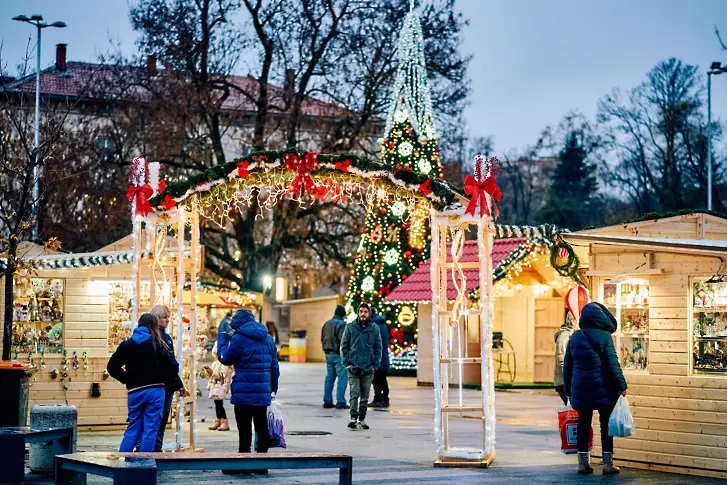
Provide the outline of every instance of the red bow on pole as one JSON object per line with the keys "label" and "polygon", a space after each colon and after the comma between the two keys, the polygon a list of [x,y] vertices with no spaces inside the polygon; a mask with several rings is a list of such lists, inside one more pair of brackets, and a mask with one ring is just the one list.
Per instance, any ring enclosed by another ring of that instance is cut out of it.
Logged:
{"label": "red bow on pole", "polygon": [[239,178],[244,178],[248,176],[249,174],[249,162],[245,161],[243,162],[238,162],[237,165],[237,169],[238,169],[237,173]]}
{"label": "red bow on pole", "polygon": [[308,152],[302,159],[293,153],[285,154],[285,162],[286,170],[298,172],[296,176],[291,183],[289,192],[297,195],[303,193],[313,194],[316,186],[310,174],[310,172],[318,168],[318,155],[313,152]]}
{"label": "red bow on pole", "polygon": [[399,342],[403,343],[404,339],[404,334],[403,329],[399,328],[395,328],[397,329],[391,329],[390,332],[391,337],[390,344],[395,344]]}
{"label": "red bow on pole", "polygon": [[133,185],[128,187],[126,195],[127,199],[130,200],[134,199],[135,203],[135,215],[144,217],[154,211],[148,200],[153,194],[153,188],[148,184],[140,186]]}
{"label": "red bow on pole", "polygon": [[[477,204],[479,200],[480,216],[491,215],[496,219],[500,214],[495,202],[501,200],[502,196],[501,190],[497,185],[494,175],[491,175],[483,181],[478,181],[472,176],[465,177],[465,193],[472,196],[465,212],[474,216]],[[486,194],[489,195],[492,201],[492,215],[488,206]]]}

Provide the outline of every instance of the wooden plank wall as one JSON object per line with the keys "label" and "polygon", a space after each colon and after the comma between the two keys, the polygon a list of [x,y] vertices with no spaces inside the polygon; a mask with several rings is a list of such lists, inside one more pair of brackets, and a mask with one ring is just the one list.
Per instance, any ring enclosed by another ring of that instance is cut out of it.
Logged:
{"label": "wooden plank wall", "polygon": [[[109,310],[108,305],[108,292],[105,286],[92,283],[94,277],[108,278],[107,270],[100,268],[42,271],[39,277],[58,278],[65,278],[64,317],[64,345],[68,353],[70,372],[68,403],[78,407],[78,422],[80,426],[125,425],[127,417],[127,403],[125,387],[111,377],[103,381],[103,375],[108,359],[107,341]],[[60,372],[61,355],[45,355],[45,369],[39,369],[30,388],[30,406],[37,404],[64,403],[65,399],[60,376],[55,379],[51,378],[51,370],[55,368]],[[100,383],[101,397],[91,399],[91,387],[93,382]],[[70,364],[73,352],[78,352],[80,367],[77,371]],[[88,356],[88,369],[83,369],[82,355],[85,350]],[[33,360],[36,365],[40,367],[40,356],[36,355]],[[28,357],[20,355],[19,360],[24,360]],[[4,309],[0,304],[0,318]]]}
{"label": "wooden plank wall", "polygon": [[[629,388],[628,398],[635,421],[637,432],[635,437],[615,439],[615,457],[628,465],[665,471],[727,478],[727,378],[695,375],[690,375],[691,341],[689,337],[689,292],[690,276],[711,276],[719,267],[717,258],[663,253],[655,253],[651,256],[654,268],[663,268],[664,274],[647,276],[650,286],[650,323],[649,374],[625,372]],[[644,253],[592,246],[591,268],[600,271],[636,269],[644,260]],[[595,454],[600,457],[599,426],[594,418],[594,431],[597,435]]]}

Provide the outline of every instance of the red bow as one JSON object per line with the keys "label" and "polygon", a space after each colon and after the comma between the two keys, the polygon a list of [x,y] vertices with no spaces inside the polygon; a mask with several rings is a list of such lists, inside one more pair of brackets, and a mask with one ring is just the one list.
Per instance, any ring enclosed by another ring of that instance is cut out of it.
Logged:
{"label": "red bow", "polygon": [[176,202],[174,198],[170,195],[167,194],[162,204],[162,205],[166,210],[170,210],[176,207]]}
{"label": "red bow", "polygon": [[136,203],[135,215],[144,217],[153,212],[154,210],[149,203],[149,199],[153,194],[153,188],[148,184],[141,186],[137,186],[133,185],[128,187],[126,195],[127,199],[131,201],[133,198]]}
{"label": "red bow", "polygon": [[344,172],[347,172],[351,165],[351,160],[346,159],[344,162],[340,162],[340,161],[335,163],[335,168]]}
{"label": "red bow", "polygon": [[431,182],[430,184],[430,179],[426,179],[425,182],[420,185],[419,185],[418,189],[424,193],[425,195],[429,195],[433,192],[430,188]]}
{"label": "red bow", "polygon": [[[471,176],[467,176],[465,180],[465,193],[472,196],[472,197],[465,212],[474,216],[478,200],[480,209],[480,217],[486,215],[491,215],[496,219],[500,214],[495,202],[501,200],[502,196],[501,190],[497,185],[494,175],[491,175],[483,181],[478,181]],[[486,194],[490,195],[492,203],[492,215],[487,203]]]}
{"label": "red bow", "polygon": [[158,184],[157,194],[158,192],[158,194],[163,192],[167,185],[163,180],[160,180]]}
{"label": "red bow", "polygon": [[239,178],[244,178],[248,176],[249,174],[248,167],[249,169],[249,162],[245,161],[243,162],[238,162],[237,165],[238,171],[237,173]]}
{"label": "red bow", "polygon": [[314,197],[322,201],[329,197],[333,202],[340,200],[344,201],[347,199],[342,190],[332,179],[327,179],[315,186],[313,192],[310,194]]}
{"label": "red bow", "polygon": [[403,342],[404,337],[404,333],[402,328],[397,328],[395,329],[391,329],[390,332],[391,337],[390,344],[395,344],[399,342]]}
{"label": "red bow", "polygon": [[288,192],[297,195],[303,193],[313,194],[316,186],[310,174],[310,172],[318,168],[318,155],[313,152],[308,152],[302,159],[293,153],[289,153],[285,154],[285,162],[286,170],[298,172],[296,176],[291,183],[291,186]]}

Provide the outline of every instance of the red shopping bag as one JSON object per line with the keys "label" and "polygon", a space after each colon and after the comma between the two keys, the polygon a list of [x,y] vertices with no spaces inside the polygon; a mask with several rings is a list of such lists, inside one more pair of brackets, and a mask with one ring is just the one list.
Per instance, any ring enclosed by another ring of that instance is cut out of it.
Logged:
{"label": "red shopping bag", "polygon": [[[558,415],[559,429],[561,437],[561,451],[565,454],[572,454],[577,453],[577,434],[578,412],[570,406],[558,408]],[[589,451],[593,445],[593,430],[591,426],[589,438]]]}

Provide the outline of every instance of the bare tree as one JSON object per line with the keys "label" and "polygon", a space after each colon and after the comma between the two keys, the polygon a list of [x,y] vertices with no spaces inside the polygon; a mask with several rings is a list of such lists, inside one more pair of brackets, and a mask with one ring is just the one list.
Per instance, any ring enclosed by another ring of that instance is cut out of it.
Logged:
{"label": "bare tree", "polygon": [[[599,102],[599,120],[607,125],[612,136],[611,151],[618,159],[617,168],[611,171],[607,179],[612,185],[622,187],[639,212],[669,211],[702,206],[707,183],[706,124],[702,115],[702,98],[703,86],[696,66],[687,65],[674,58],[659,63],[648,73],[645,81],[625,95],[616,89]],[[723,171],[719,157],[715,157],[717,170],[713,189],[717,207],[723,211],[724,206],[720,196]],[[716,123],[712,128],[713,139],[718,139],[722,128]]]}

